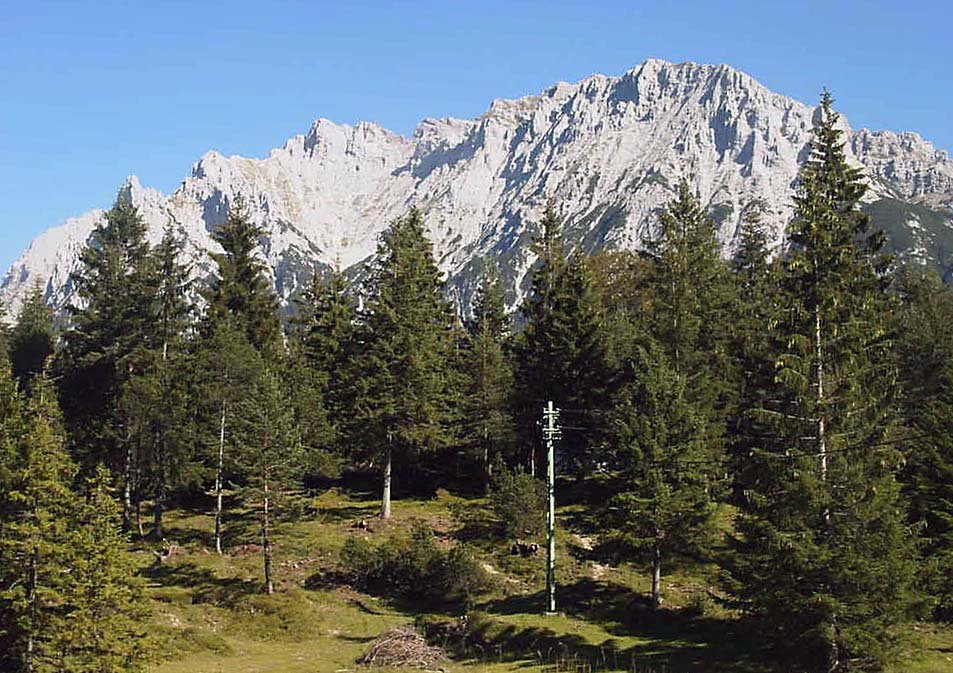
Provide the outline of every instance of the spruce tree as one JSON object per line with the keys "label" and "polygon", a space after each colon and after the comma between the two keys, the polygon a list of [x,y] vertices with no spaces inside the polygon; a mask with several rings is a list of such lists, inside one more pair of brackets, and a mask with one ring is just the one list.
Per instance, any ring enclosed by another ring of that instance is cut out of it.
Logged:
{"label": "spruce tree", "polygon": [[243,438],[240,446],[236,447],[235,461],[239,472],[247,486],[245,492],[246,500],[256,504],[259,515],[263,568],[263,589],[266,594],[274,593],[273,566],[273,519],[276,506],[294,478],[300,475],[302,454],[292,411],[285,403],[277,375],[264,370],[253,384],[251,393],[237,407],[235,430]]}
{"label": "spruce tree", "polygon": [[901,409],[905,442],[903,446],[906,463],[902,474],[903,488],[909,500],[911,522],[921,528],[923,564],[926,588],[930,593],[934,617],[947,621],[953,614],[953,478],[953,335],[950,330],[953,319],[953,293],[935,273],[907,266],[901,274],[899,283],[902,306],[897,316],[899,333],[897,347],[902,393]]}
{"label": "spruce tree", "polygon": [[11,609],[11,590],[16,578],[11,576],[13,569],[23,560],[16,558],[17,548],[3,542],[12,539],[11,524],[15,523],[22,505],[13,494],[19,486],[18,479],[20,467],[20,438],[25,430],[22,410],[23,400],[17,389],[16,379],[12,376],[11,366],[5,355],[0,360],[0,592],[0,647],[0,670],[18,670],[21,655],[16,650],[19,627],[17,623],[17,613]]}
{"label": "spruce tree", "polygon": [[357,328],[357,313],[355,304],[347,292],[346,280],[342,274],[335,270],[325,277],[315,272],[309,285],[296,301],[297,313],[292,322],[290,345],[292,358],[302,364],[292,376],[296,381],[299,395],[293,395],[291,399],[308,399],[306,405],[298,405],[299,422],[306,428],[301,437],[305,446],[324,449],[341,449],[351,421],[349,400],[352,391],[351,362],[356,344]]}
{"label": "spruce tree", "polygon": [[143,597],[141,584],[135,576],[135,564],[125,549],[127,540],[121,529],[120,510],[110,490],[109,472],[100,466],[85,484],[86,495],[79,505],[71,522],[74,529],[72,537],[73,553],[69,591],[70,613],[59,636],[61,654],[58,671],[81,673],[124,673],[144,670],[144,665],[151,648],[143,625],[149,615]]}
{"label": "spruce tree", "polygon": [[573,425],[586,428],[587,432],[566,432],[560,443],[560,454],[567,469],[578,475],[584,474],[597,459],[593,454],[594,445],[590,437],[598,428],[598,418],[605,403],[606,385],[609,375],[603,318],[591,284],[585,258],[578,255],[568,259],[561,233],[561,224],[552,208],[548,208],[543,217],[540,234],[533,244],[533,250],[538,256],[531,287],[521,308],[523,329],[516,339],[514,353],[517,385],[515,414],[521,446],[527,451],[530,473],[536,474],[539,437],[537,422],[547,401],[552,400],[558,408],[571,409],[578,414]]}
{"label": "spruce tree", "polygon": [[686,181],[681,181],[676,197],[661,211],[655,236],[645,242],[648,252],[656,261],[652,280],[652,334],[664,350],[676,375],[684,378],[687,398],[705,418],[712,441],[719,441],[732,394],[733,376],[729,354],[729,334],[733,301],[727,267],[721,255],[714,222],[705,213]]}
{"label": "spruce tree", "polygon": [[198,381],[196,385],[197,397],[201,404],[201,424],[211,470],[214,475],[214,542],[217,553],[223,553],[224,501],[227,480],[235,478],[237,458],[245,441],[244,430],[248,426],[243,418],[265,365],[260,354],[248,340],[244,328],[235,320],[227,317],[213,327],[206,324],[206,335],[198,342],[195,363]]}
{"label": "spruce tree", "polygon": [[[21,421],[7,465],[8,489],[3,494],[0,548],[0,637],[5,646],[0,657],[5,669],[27,673],[88,673],[94,671],[108,673],[142,670],[145,648],[138,622],[143,616],[133,569],[124,553],[125,542],[119,532],[119,519],[115,502],[97,486],[85,503],[70,490],[76,470],[66,451],[60,418],[49,383],[37,378],[34,393],[26,405],[19,405]],[[96,484],[104,485],[109,475],[100,468]],[[12,428],[7,418],[4,427]]]}
{"label": "spruce tree", "polygon": [[715,492],[720,475],[721,456],[717,448],[706,440],[705,421],[685,398],[684,380],[672,370],[662,350],[648,337],[634,338],[619,376],[605,434],[616,458],[611,481],[613,494],[602,509],[606,537],[626,549],[632,549],[652,564],[652,606],[657,609],[662,604],[661,581],[663,563],[675,555],[684,555],[709,550],[714,539]]}
{"label": "spruce tree", "polygon": [[896,653],[898,624],[907,617],[913,572],[911,544],[895,474],[901,458],[892,441],[895,424],[895,379],[886,320],[890,307],[885,290],[884,260],[878,253],[882,238],[870,232],[870,219],[857,206],[866,188],[858,170],[848,165],[831,98],[825,92],[814,129],[810,156],[801,170],[797,186],[795,214],[787,230],[789,245],[782,276],[783,319],[778,324],[778,339],[785,349],[777,356],[776,384],[760,416],[772,426],[751,458],[758,475],[746,491],[745,514],[739,521],[738,553],[734,570],[735,588],[759,619],[773,645],[797,654],[812,670],[843,671],[880,667]]}
{"label": "spruce tree", "polygon": [[45,404],[36,399],[30,408],[22,411],[18,436],[12,438],[13,452],[4,509],[3,535],[0,541],[1,574],[0,611],[9,670],[28,672],[57,671],[59,637],[65,625],[58,606],[69,602],[71,585],[69,571],[73,555],[70,525],[76,502],[69,485],[75,470],[66,452],[58,421]]}
{"label": "spruce tree", "polygon": [[144,221],[125,193],[121,193],[113,207],[93,232],[89,244],[80,255],[81,268],[70,277],[79,299],[78,305],[70,308],[71,326],[64,335],[65,347],[57,364],[61,379],[59,391],[71,443],[84,471],[88,473],[99,463],[106,464],[123,484],[124,520],[129,526],[136,464],[135,444],[117,409],[122,386],[142,369],[154,317],[152,268]]}
{"label": "spruce tree", "polygon": [[191,464],[190,445],[191,416],[187,398],[189,391],[187,333],[193,310],[190,299],[189,266],[181,262],[183,246],[170,223],[166,226],[162,240],[149,254],[150,274],[149,283],[151,320],[145,327],[144,342],[136,372],[124,383],[118,402],[120,421],[126,430],[127,442],[134,447],[135,465],[132,471],[132,491],[139,534],[144,532],[140,514],[142,498],[152,495],[153,537],[162,540],[164,508],[169,488],[183,482]]}
{"label": "spruce tree", "polygon": [[41,284],[35,283],[19,312],[16,323],[10,335],[9,352],[13,367],[14,376],[18,379],[21,389],[26,389],[31,379],[43,371],[54,351],[55,341],[52,309],[46,305]]}
{"label": "spruce tree", "polygon": [[278,301],[266,271],[266,267],[256,254],[260,239],[265,232],[252,222],[242,200],[238,199],[230,207],[227,221],[215,230],[212,235],[213,240],[221,246],[223,252],[211,254],[218,268],[208,298],[207,319],[212,323],[218,323],[228,316],[237,320],[250,343],[258,350],[269,356],[280,354],[281,336],[280,322],[277,313]]}
{"label": "spruce tree", "polygon": [[738,246],[730,262],[735,294],[738,298],[732,310],[729,350],[734,370],[738,372],[737,395],[728,418],[729,458],[736,499],[740,498],[750,476],[748,456],[751,450],[758,446],[760,438],[768,431],[756,414],[749,412],[766,405],[774,383],[775,369],[775,356],[779,345],[775,340],[775,332],[769,327],[779,320],[778,304],[777,265],[771,261],[767,229],[762,220],[760,204],[756,204],[744,217],[738,231]]}
{"label": "spruce tree", "polygon": [[394,461],[413,467],[426,455],[446,445],[450,439],[449,379],[452,313],[444,294],[443,280],[433,258],[431,242],[426,237],[421,213],[414,207],[407,215],[394,221],[382,235],[375,264],[368,282],[364,321],[363,347],[358,368],[360,378],[355,399],[355,417],[361,428],[360,441],[365,451],[383,468],[381,517],[389,519],[391,508],[391,485]]}
{"label": "spruce tree", "polygon": [[156,539],[163,538],[163,516],[167,495],[170,488],[183,482],[193,460],[189,447],[191,413],[189,407],[189,383],[192,377],[186,374],[192,362],[187,333],[195,310],[189,298],[190,284],[190,267],[182,262],[183,242],[176,237],[170,223],[153,254],[155,270],[155,328],[152,336],[152,349],[145,390],[155,395],[145,418],[149,426],[148,441],[152,448],[148,453],[153,500],[153,534]]}
{"label": "spruce tree", "polygon": [[508,457],[514,440],[511,410],[514,382],[512,368],[506,352],[509,336],[509,320],[505,310],[502,282],[495,267],[488,266],[484,270],[474,301],[473,319],[469,327],[470,348],[465,352],[462,362],[466,388],[463,406],[465,439],[480,460],[488,487],[492,476],[492,465]]}

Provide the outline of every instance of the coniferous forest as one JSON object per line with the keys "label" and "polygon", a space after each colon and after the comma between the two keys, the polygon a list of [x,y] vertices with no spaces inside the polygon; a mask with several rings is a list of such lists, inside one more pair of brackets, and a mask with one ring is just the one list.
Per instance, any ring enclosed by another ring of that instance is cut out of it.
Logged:
{"label": "coniferous forest", "polygon": [[[580,254],[565,243],[557,203],[535,225],[535,256],[524,300],[512,313],[495,260],[485,258],[479,288],[467,312],[450,302],[417,208],[389,224],[361,281],[319,272],[283,314],[259,251],[262,235],[238,200],[213,236],[219,247],[208,283],[196,283],[172,228],[152,247],[138,210],[121,197],[99,224],[71,282],[79,299],[66,315],[53,315],[39,286],[0,335],[0,668],[17,673],[153,671],[194,653],[228,654],[227,630],[281,642],[308,639],[308,628],[344,605],[384,628],[416,618],[417,631],[451,655],[450,669],[558,660],[554,670],[917,671],[917,656],[953,614],[953,294],[932,272],[891,259],[877,224],[860,207],[867,186],[847,161],[831,97],[826,94],[796,186],[794,215],[779,246],[773,244],[755,203],[747,211],[734,252],[725,259],[715,225],[685,182],[678,188],[640,250]],[[542,408],[551,400],[559,410],[556,468],[558,616],[544,618],[546,464]],[[560,622],[603,624],[610,637],[589,639]],[[329,626],[312,666],[329,656]]]}

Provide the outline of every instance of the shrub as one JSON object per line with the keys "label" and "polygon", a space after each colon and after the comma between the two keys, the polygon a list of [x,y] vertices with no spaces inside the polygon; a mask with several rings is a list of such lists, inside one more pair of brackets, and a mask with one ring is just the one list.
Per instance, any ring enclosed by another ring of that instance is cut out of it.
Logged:
{"label": "shrub", "polygon": [[542,532],[545,524],[545,506],[546,492],[544,482],[521,471],[512,472],[503,469],[494,480],[490,497],[492,509],[498,521],[502,533],[511,538],[536,536]]}
{"label": "shrub", "polygon": [[458,546],[444,552],[436,544],[431,529],[423,524],[416,524],[409,535],[394,536],[376,545],[364,539],[349,538],[342,551],[342,562],[358,587],[369,592],[390,597],[469,603],[474,596],[486,590],[489,585],[489,577],[482,567],[464,546]]}
{"label": "shrub", "polygon": [[488,589],[490,585],[490,579],[488,573],[469,550],[464,545],[458,545],[445,554],[440,565],[440,584],[444,598],[461,603],[469,608],[472,604],[474,598]]}

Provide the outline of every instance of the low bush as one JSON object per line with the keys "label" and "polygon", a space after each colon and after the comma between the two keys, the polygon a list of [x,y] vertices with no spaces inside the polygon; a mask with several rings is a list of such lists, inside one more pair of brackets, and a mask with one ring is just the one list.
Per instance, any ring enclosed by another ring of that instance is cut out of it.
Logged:
{"label": "low bush", "polygon": [[524,472],[501,470],[494,479],[490,496],[491,506],[501,533],[510,538],[524,538],[539,535],[543,530],[545,523],[546,490],[544,482]]}
{"label": "low bush", "polygon": [[362,589],[378,595],[442,602],[470,603],[474,597],[490,588],[489,576],[465,546],[459,545],[447,551],[439,548],[429,527],[424,524],[416,524],[409,535],[397,535],[377,544],[358,538],[350,538],[343,547],[341,560],[356,585]]}

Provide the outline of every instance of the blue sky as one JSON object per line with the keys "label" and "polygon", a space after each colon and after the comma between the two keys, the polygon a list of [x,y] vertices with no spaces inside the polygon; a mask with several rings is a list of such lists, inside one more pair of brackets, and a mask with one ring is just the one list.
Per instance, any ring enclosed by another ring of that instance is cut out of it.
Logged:
{"label": "blue sky", "polygon": [[618,75],[649,57],[729,64],[748,72],[775,91],[812,103],[823,86],[831,88],[853,126],[917,131],[943,149],[953,150],[953,59],[950,49],[953,3],[947,1],[895,2],[696,2],[687,0],[656,2],[483,1],[479,2],[324,2],[86,1],[0,0],[0,268],[5,269],[36,234],[72,215],[110,204],[125,175],[138,174],[143,184],[169,192],[187,175],[192,163],[208,149],[259,157],[321,116],[346,124],[368,119],[407,135],[424,116],[472,117],[482,112],[493,98],[534,94],[559,80],[574,81],[596,72]]}

